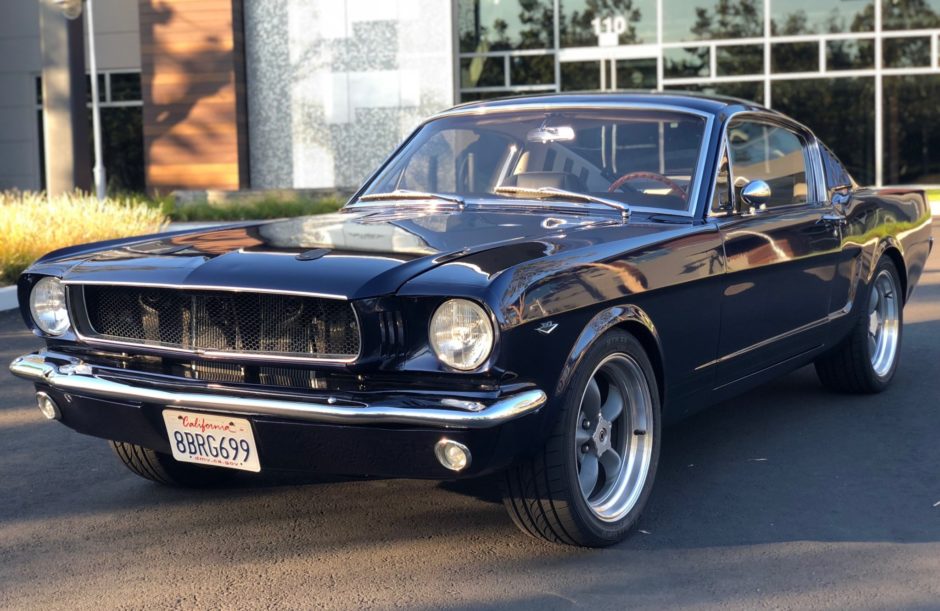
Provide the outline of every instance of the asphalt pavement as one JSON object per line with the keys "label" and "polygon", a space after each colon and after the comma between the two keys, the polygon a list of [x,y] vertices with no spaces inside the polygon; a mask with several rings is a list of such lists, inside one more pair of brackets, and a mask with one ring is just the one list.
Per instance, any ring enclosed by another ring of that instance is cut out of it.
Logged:
{"label": "asphalt pavement", "polygon": [[[43,420],[34,405],[31,386],[0,370],[0,607],[48,609],[159,608],[518,608],[522,609],[589,608],[828,608],[833,609],[940,608],[940,247],[906,311],[902,361],[892,388],[879,396],[844,396],[823,391],[809,367],[666,430],[658,482],[639,528],[624,544],[601,551],[552,546],[523,536],[511,525],[491,481],[446,484],[422,481],[330,481],[291,485],[280,483],[206,491],[171,490],[138,479],[119,465],[106,443]],[[0,313],[0,362],[39,346],[23,329],[16,312]]]}

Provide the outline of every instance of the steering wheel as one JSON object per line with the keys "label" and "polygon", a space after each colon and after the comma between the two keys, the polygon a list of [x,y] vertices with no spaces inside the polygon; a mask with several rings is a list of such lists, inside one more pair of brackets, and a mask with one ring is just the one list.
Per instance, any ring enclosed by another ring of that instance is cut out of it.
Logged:
{"label": "steering wheel", "polygon": [[613,192],[620,188],[626,183],[633,180],[642,179],[649,179],[660,183],[670,188],[670,192],[674,192],[684,198],[687,196],[685,190],[675,182],[666,176],[653,172],[638,171],[625,174],[616,179],[608,188],[608,192]]}

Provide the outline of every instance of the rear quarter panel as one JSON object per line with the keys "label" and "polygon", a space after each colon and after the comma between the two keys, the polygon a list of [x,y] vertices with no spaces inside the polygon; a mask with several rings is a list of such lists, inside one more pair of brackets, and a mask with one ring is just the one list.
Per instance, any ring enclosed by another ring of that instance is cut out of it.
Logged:
{"label": "rear quarter panel", "polygon": [[859,248],[863,254],[861,262],[861,278],[866,281],[870,280],[878,260],[885,250],[893,247],[899,251],[904,260],[904,269],[899,271],[904,275],[908,298],[916,286],[922,274],[930,251],[931,237],[931,212],[924,190],[914,188],[887,187],[883,188],[868,188],[857,190],[848,203],[846,211],[847,223],[843,240],[845,244]]}
{"label": "rear quarter panel", "polygon": [[[923,189],[900,187],[868,188],[855,190],[845,206],[846,225],[844,229],[842,245],[843,255],[834,281],[833,300],[830,311],[847,313],[856,312],[855,303],[865,296],[879,259],[886,251],[893,250],[903,261],[901,272],[906,291],[905,300],[910,297],[922,274],[931,248],[931,212]],[[834,341],[838,341],[850,328],[855,317],[845,316],[834,323]]]}

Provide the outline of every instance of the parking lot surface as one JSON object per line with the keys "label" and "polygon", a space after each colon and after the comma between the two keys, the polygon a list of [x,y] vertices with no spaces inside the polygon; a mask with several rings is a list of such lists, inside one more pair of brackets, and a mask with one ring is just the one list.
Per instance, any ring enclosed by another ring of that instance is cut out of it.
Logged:
{"label": "parking lot surface", "polygon": [[665,608],[924,608],[940,606],[940,251],[937,247],[913,301],[908,304],[901,364],[892,388],[878,396],[843,396],[823,391],[810,367],[666,430],[657,486],[637,532],[621,545],[605,550],[582,550],[544,544],[518,533],[503,510],[494,481],[453,484],[419,481],[324,481],[295,485],[280,483],[205,491],[170,490],[141,480],[120,466],[106,443],[43,420],[34,404],[31,384],[12,379],[4,364],[38,345],[14,312],[0,313],[0,546],[0,608],[392,608]]}

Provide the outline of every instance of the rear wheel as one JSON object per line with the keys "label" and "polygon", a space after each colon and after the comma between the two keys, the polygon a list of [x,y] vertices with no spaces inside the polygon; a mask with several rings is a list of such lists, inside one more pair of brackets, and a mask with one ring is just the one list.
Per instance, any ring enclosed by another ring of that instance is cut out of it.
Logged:
{"label": "rear wheel", "polygon": [[194,488],[216,487],[231,480],[231,472],[223,469],[202,466],[176,461],[172,456],[137,445],[118,441],[109,441],[110,445],[122,463],[131,471],[141,477],[164,485]]}
{"label": "rear wheel", "polygon": [[836,391],[858,393],[877,393],[885,389],[893,378],[898,363],[902,334],[903,312],[903,297],[898,272],[892,260],[885,256],[880,259],[869,292],[864,311],[860,312],[855,326],[849,335],[832,350],[815,361],[815,367],[819,378],[825,387]]}
{"label": "rear wheel", "polygon": [[553,433],[542,450],[533,457],[508,469],[504,481],[504,503],[517,526],[528,534],[554,542],[595,547],[610,545],[622,540],[635,524],[647,500],[653,483],[659,452],[660,409],[655,377],[650,362],[641,345],[633,336],[618,330],[606,334],[591,349],[576,372],[563,398],[563,406]]}

